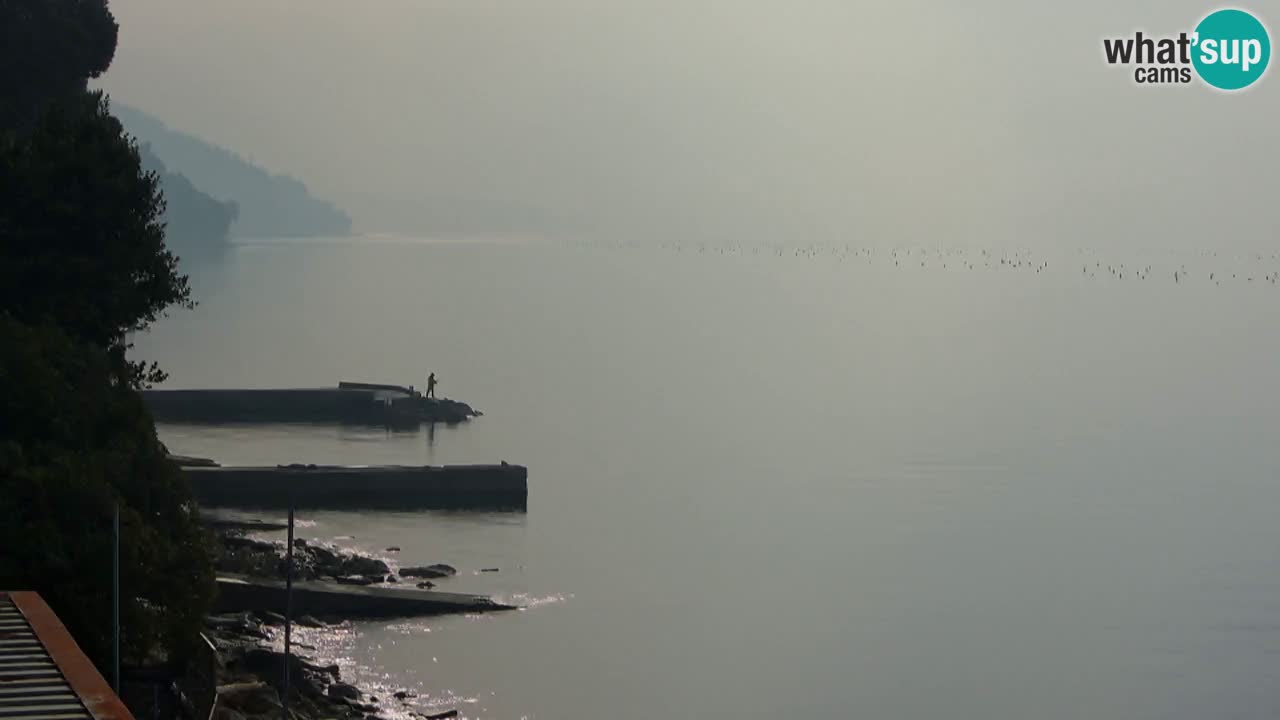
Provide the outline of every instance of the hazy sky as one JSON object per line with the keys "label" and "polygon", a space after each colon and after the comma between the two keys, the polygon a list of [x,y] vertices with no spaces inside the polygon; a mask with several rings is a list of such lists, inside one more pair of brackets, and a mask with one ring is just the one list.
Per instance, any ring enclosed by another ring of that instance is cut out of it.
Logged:
{"label": "hazy sky", "polygon": [[1103,64],[1102,37],[1188,30],[1214,6],[1186,0],[1035,2],[1003,0],[897,2],[708,0],[452,0],[308,0],[304,2],[112,0],[121,29],[119,50],[103,85],[118,99],[151,112],[174,127],[222,144],[275,171],[288,172],[350,211],[359,231],[451,235],[521,235],[601,238],[878,244],[1257,245],[1271,242],[1280,216],[1271,188],[1279,151],[1280,81],[1275,70],[1246,93],[1228,95],[1194,86],[1138,87],[1129,71]]}

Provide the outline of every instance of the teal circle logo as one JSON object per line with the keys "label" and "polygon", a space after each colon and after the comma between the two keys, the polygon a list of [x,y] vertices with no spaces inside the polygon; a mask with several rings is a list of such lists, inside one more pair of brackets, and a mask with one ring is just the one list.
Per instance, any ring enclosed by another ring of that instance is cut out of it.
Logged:
{"label": "teal circle logo", "polygon": [[1213,12],[1200,21],[1195,30],[1193,64],[1200,77],[1210,86],[1223,90],[1232,91],[1245,88],[1256,82],[1265,73],[1270,57],[1270,39],[1266,28],[1253,14],[1237,9],[1224,9]]}

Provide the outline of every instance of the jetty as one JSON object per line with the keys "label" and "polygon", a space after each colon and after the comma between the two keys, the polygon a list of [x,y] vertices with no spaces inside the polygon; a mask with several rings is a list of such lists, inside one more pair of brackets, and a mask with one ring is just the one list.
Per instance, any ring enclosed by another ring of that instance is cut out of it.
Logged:
{"label": "jetty", "polygon": [[320,465],[183,467],[196,500],[205,505],[232,507],[287,507],[291,502],[300,507],[395,508],[407,507],[524,510],[527,504],[527,467],[504,463],[497,464],[438,466],[367,465],[338,466]]}
{"label": "jetty", "polygon": [[143,399],[155,419],[164,422],[217,423],[290,422],[331,422],[399,426],[418,424],[425,422],[460,423],[482,414],[465,403],[445,398],[428,398],[414,388],[397,385],[343,381],[335,387],[275,389],[150,389],[142,391]]}
{"label": "jetty", "polygon": [[[309,580],[292,582],[292,605],[294,614],[350,618],[399,617],[456,613],[474,613],[518,609],[514,606],[500,603],[486,596],[415,589],[343,585],[330,582]],[[217,594],[214,603],[214,612],[236,612],[283,608],[286,604],[286,585],[284,581],[220,573],[216,578]]]}
{"label": "jetty", "polygon": [[288,525],[282,522],[268,521],[256,519],[239,519],[219,517],[202,513],[199,519],[203,525],[215,531],[236,533],[259,532],[277,532],[287,530]]}

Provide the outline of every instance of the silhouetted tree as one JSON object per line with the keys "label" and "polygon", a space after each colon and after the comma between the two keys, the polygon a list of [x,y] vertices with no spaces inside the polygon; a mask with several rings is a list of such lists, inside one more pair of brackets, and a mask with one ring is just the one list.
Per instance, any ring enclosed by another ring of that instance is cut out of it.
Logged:
{"label": "silhouetted tree", "polygon": [[[143,172],[137,146],[126,137],[101,93],[86,93],[55,101],[28,134],[0,140],[0,241],[0,305],[18,320],[32,324],[53,323],[71,334],[123,356],[128,334],[148,327],[168,306],[191,306],[188,278],[178,271],[177,258],[165,247],[164,204],[155,173]],[[131,365],[132,382],[159,381],[163,376],[157,369]]]}
{"label": "silhouetted tree", "polygon": [[109,667],[110,641],[112,511],[117,499],[121,505],[121,607],[125,660],[140,661],[159,648],[178,658],[190,648],[212,594],[212,567],[188,488],[177,467],[168,461],[139,393],[119,381],[118,359],[49,325],[31,327],[0,314],[0,570],[0,587],[37,590],[49,602],[86,652],[102,668]]}
{"label": "silhouetted tree", "polygon": [[117,501],[122,509],[122,615],[126,657],[137,660],[157,650],[180,655],[195,638],[212,592],[212,573],[188,486],[161,446],[137,388],[162,376],[156,368],[126,360],[129,333],[145,328],[171,306],[191,306],[189,283],[165,245],[164,204],[155,175],[142,170],[138,150],[109,111],[105,96],[85,92],[86,81],[108,67],[116,45],[116,25],[103,0],[0,0],[0,587],[40,590],[100,669],[109,662],[111,514]]}
{"label": "silhouetted tree", "polygon": [[86,88],[87,79],[100,76],[111,63],[117,43],[118,27],[104,0],[0,0],[0,126],[25,130],[32,126],[45,106],[53,99],[67,97]]}

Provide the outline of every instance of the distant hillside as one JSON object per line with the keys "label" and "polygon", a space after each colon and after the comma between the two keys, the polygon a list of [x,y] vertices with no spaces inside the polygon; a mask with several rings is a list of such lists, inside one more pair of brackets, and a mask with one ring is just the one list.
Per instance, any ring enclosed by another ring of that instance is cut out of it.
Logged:
{"label": "distant hillside", "polygon": [[113,111],[129,133],[137,137],[140,145],[150,145],[155,155],[163,164],[201,190],[224,202],[234,203],[238,208],[238,215],[231,228],[231,234],[240,237],[296,237],[343,235],[350,233],[351,222],[346,213],[328,201],[314,197],[301,181],[286,175],[273,174],[243,159],[231,151],[171,128],[156,118],[140,110],[121,104],[113,104]]}
{"label": "distant hillside", "polygon": [[183,175],[169,171],[161,160],[155,154],[150,145],[142,144],[139,148],[143,168],[159,174],[166,205],[165,215],[167,244],[181,256],[204,253],[227,239],[231,226],[238,214],[237,203],[220,201],[199,190]]}

